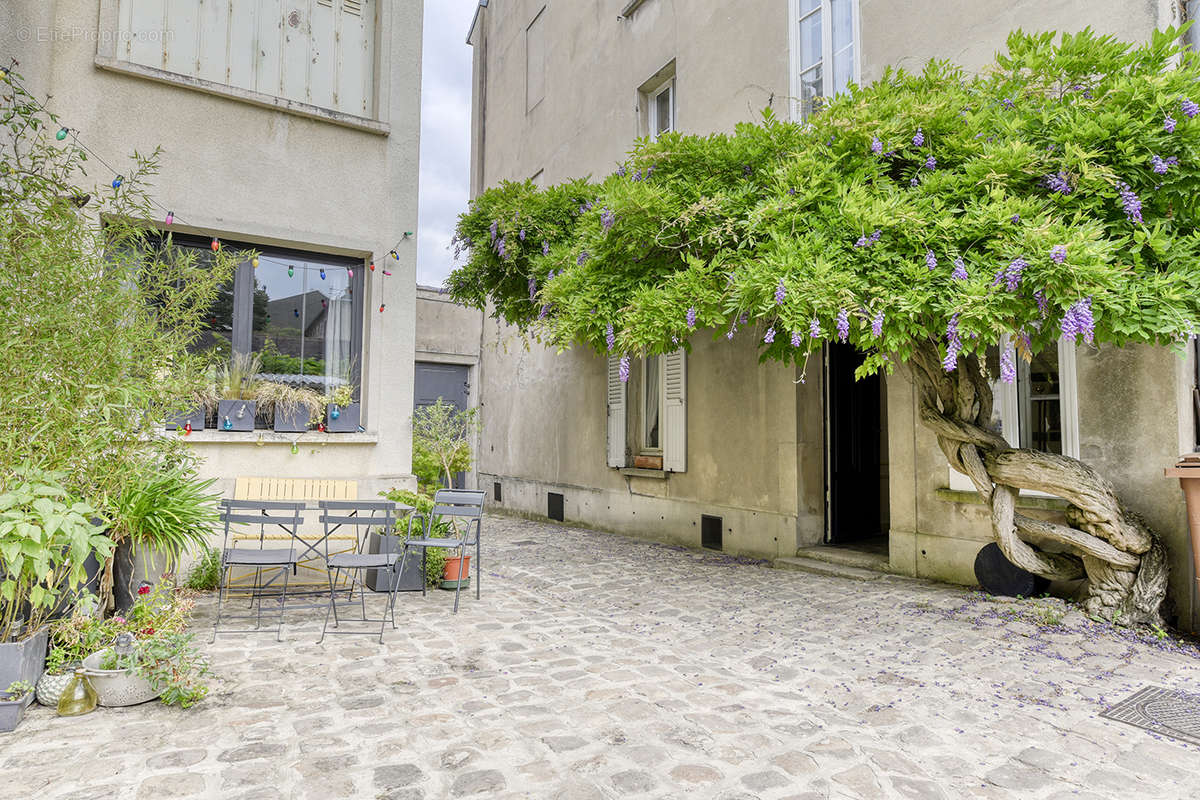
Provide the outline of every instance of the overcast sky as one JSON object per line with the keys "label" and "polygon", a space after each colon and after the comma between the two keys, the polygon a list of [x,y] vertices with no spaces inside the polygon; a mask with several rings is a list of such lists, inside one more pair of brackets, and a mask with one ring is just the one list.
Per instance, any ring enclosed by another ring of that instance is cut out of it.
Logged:
{"label": "overcast sky", "polygon": [[471,48],[464,42],[478,0],[425,0],[424,13],[418,240],[417,247],[417,283],[439,287],[452,268],[452,253],[448,247],[458,213],[466,209],[469,187],[471,80]]}

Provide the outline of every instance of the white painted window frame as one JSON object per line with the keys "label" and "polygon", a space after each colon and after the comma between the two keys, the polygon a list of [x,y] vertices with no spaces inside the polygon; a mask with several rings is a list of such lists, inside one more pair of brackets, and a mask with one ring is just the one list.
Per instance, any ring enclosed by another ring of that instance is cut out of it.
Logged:
{"label": "white painted window frame", "polygon": [[[1076,346],[1064,337],[1058,340],[1060,394],[1059,399],[1063,454],[1073,458],[1080,458],[1080,444],[1077,371],[1076,366]],[[1014,447],[1020,447],[1019,410],[1018,390],[1015,382],[1011,384],[1000,383],[994,399],[1002,420],[1002,435]],[[969,478],[948,465],[949,479],[949,488],[953,490],[974,491],[974,487]],[[999,343],[1001,351],[1009,346],[1010,338],[1006,334]],[[1022,494],[1033,496],[1049,496],[1044,493],[1030,490],[1023,490]]]}
{"label": "white painted window frame", "polygon": [[[660,133],[676,131],[676,104],[675,77],[671,76],[662,85],[649,92],[648,113],[649,121],[648,130],[651,141],[656,141]],[[658,98],[663,94],[669,92],[669,127],[664,131],[657,131],[658,115]]]}
{"label": "white painted window frame", "polygon": [[[799,28],[801,20],[819,9],[815,9],[804,14],[800,12],[800,0],[788,0],[789,48],[789,108],[792,121],[803,121],[801,101],[801,75]],[[822,69],[822,96],[829,97],[834,95],[833,54],[833,18],[830,0],[821,0],[819,7],[822,21],[822,40],[820,65]],[[851,18],[854,53],[851,81],[857,84],[861,82],[860,9],[859,0],[849,0],[852,4]]]}

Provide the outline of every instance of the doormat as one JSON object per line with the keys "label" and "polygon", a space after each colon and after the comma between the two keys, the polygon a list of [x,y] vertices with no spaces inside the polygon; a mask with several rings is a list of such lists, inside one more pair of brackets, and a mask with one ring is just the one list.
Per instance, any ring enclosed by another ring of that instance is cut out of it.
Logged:
{"label": "doormat", "polygon": [[1200,746],[1200,695],[1151,686],[1142,689],[1132,696],[1101,713],[1101,717],[1125,723],[1190,744]]}

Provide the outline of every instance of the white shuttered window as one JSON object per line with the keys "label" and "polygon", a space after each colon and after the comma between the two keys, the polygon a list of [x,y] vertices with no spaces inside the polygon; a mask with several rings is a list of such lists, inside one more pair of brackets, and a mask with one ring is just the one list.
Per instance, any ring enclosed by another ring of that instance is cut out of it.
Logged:
{"label": "white shuttered window", "polygon": [[607,360],[607,464],[611,467],[621,468],[626,466],[626,423],[627,419],[626,384],[620,379],[619,370],[620,359],[616,356],[609,356]]}
{"label": "white shuttered window", "polygon": [[[661,417],[659,422],[654,424],[662,454],[664,470],[668,472],[686,472],[687,452],[687,385],[686,352],[681,349],[655,359],[655,374],[661,375],[662,384],[661,391],[655,390],[654,395],[661,398]],[[629,408],[626,384],[620,380],[619,357],[611,356],[607,358],[607,465],[618,469],[627,466],[627,437]],[[639,409],[644,427],[646,426],[646,411]]]}
{"label": "white shuttered window", "polygon": [[119,0],[119,37],[117,59],[182,75],[368,118],[375,117],[375,47],[378,0],[139,0]]}

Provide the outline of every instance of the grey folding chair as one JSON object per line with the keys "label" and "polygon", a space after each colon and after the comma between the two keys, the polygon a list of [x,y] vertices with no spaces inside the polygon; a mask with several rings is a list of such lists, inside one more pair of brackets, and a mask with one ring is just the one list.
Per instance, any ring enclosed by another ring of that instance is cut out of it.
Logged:
{"label": "grey folding chair", "polygon": [[[455,590],[454,613],[458,610],[460,592],[464,578],[469,578],[469,569],[464,575],[462,556],[472,545],[475,550],[475,578],[476,598],[480,598],[481,553],[480,536],[485,492],[469,490],[440,489],[435,493],[433,510],[427,515],[418,512],[413,516],[424,520],[423,533],[420,538],[407,537],[403,543],[400,571],[402,572],[410,549],[421,551],[423,567],[429,548],[457,549],[460,560]],[[445,538],[433,537],[434,529],[442,522],[449,522],[452,535]],[[458,531],[457,521],[464,522],[464,530]],[[421,592],[425,595],[425,587],[423,583]]]}
{"label": "grey folding chair", "polygon": [[[358,589],[360,615],[356,622],[380,622],[379,641],[382,645],[385,627],[389,617],[395,629],[394,607],[401,571],[397,569],[398,553],[374,553],[364,552],[371,528],[379,528],[384,533],[391,533],[399,514],[412,511],[410,506],[384,501],[320,501],[320,520],[324,527],[325,556],[329,583],[329,601],[319,644],[328,632],[339,634],[370,634],[374,631],[352,630],[328,630],[331,615],[334,629],[338,628],[341,621],[338,614],[338,587],[343,571],[351,577],[344,606],[354,605],[354,591]],[[379,619],[367,617],[365,603],[365,570],[382,570],[386,572],[389,587],[386,608]],[[352,552],[329,554],[329,542],[332,534],[343,528],[349,528],[356,533],[357,544]]]}
{"label": "grey folding chair", "polygon": [[[217,633],[247,633],[261,630],[262,604],[265,597],[277,597],[279,601],[277,640],[282,641],[282,629],[285,619],[289,575],[295,574],[297,562],[295,546],[268,547],[268,529],[282,529],[293,541],[301,522],[304,502],[222,500],[220,504],[220,517],[224,527],[224,539],[218,591],[218,608],[211,641],[215,641]],[[230,577],[234,568],[253,569],[253,576],[249,586],[250,608],[257,608],[254,614],[227,614],[223,608],[230,590]],[[237,547],[237,542],[253,542],[255,537],[235,534],[234,546],[230,546],[231,530],[234,525],[258,526],[257,547]],[[220,629],[222,617],[226,619],[255,620],[254,629]],[[263,572],[272,573],[279,570],[264,582]]]}

